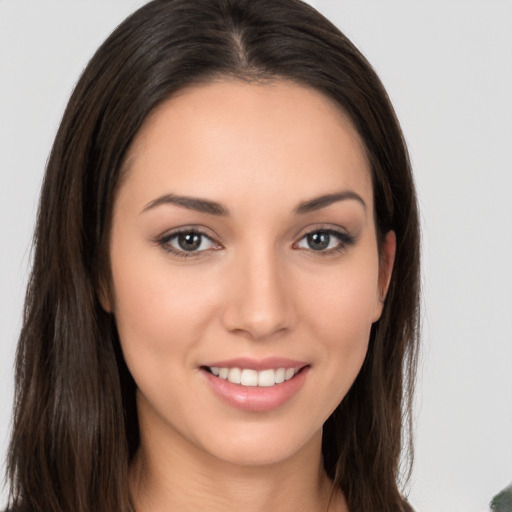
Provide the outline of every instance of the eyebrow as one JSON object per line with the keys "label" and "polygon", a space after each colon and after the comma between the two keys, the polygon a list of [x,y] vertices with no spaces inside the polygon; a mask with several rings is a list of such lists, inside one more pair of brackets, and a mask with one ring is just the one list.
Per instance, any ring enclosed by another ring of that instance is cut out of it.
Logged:
{"label": "eyebrow", "polygon": [[[229,216],[229,210],[221,204],[215,201],[187,196],[181,196],[173,194],[166,194],[148,202],[141,212],[145,212],[161,205],[168,204],[176,205],[187,209],[218,216]],[[326,194],[300,203],[295,210],[296,214],[301,215],[324,208],[336,202],[347,200],[354,200],[359,202],[366,211],[366,204],[360,195],[352,191],[343,191],[338,193]]]}
{"label": "eyebrow", "polygon": [[324,208],[336,202],[347,200],[354,200],[360,203],[366,211],[366,204],[360,195],[352,191],[348,190],[336,193],[323,195],[303,202],[296,208],[295,213],[301,215]]}
{"label": "eyebrow", "polygon": [[173,194],[166,194],[151,201],[143,208],[142,213],[161,205],[168,204],[176,205],[187,209],[218,216],[225,216],[229,215],[228,209],[219,203],[209,200],[186,196],[180,196]]}

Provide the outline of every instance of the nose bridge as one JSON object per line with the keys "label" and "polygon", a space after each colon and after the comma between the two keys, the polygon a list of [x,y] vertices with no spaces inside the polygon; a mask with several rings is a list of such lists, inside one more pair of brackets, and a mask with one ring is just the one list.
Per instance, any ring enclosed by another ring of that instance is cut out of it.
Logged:
{"label": "nose bridge", "polygon": [[259,245],[258,247],[237,255],[236,260],[233,265],[230,281],[231,289],[230,297],[224,313],[224,323],[229,330],[244,333],[255,339],[265,338],[290,327],[293,323],[293,302],[289,292],[282,263],[276,252],[272,247]]}

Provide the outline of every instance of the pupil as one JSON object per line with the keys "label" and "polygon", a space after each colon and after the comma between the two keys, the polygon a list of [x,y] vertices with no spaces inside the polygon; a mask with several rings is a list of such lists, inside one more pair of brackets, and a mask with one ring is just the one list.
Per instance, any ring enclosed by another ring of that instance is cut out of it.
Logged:
{"label": "pupil", "polygon": [[188,233],[184,234],[180,234],[178,237],[178,243],[181,249],[187,251],[191,251],[195,250],[200,247],[201,241],[201,235],[197,233]]}
{"label": "pupil", "polygon": [[330,234],[322,232],[317,232],[308,235],[307,239],[309,247],[314,250],[322,250],[326,249],[329,245],[330,241]]}

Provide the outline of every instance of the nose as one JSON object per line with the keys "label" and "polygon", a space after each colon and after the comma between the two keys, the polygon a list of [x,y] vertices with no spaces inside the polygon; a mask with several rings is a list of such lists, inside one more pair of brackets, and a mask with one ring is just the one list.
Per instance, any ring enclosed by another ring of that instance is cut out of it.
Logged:
{"label": "nose", "polygon": [[240,257],[229,270],[230,275],[228,281],[227,303],[223,312],[223,321],[225,328],[231,332],[256,340],[267,339],[290,330],[294,326],[297,317],[295,312],[293,296],[291,289],[292,283],[275,253],[270,250],[257,252],[245,257]]}

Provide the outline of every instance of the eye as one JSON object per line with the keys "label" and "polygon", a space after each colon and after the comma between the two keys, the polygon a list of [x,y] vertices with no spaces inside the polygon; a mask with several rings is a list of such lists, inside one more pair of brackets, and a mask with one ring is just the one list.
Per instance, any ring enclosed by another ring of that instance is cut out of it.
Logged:
{"label": "eye", "polygon": [[328,253],[330,252],[342,250],[348,246],[354,244],[354,237],[344,232],[338,231],[331,229],[320,229],[307,234],[298,241],[295,247],[301,249],[306,249],[318,252]]}
{"label": "eye", "polygon": [[180,256],[185,257],[212,249],[219,249],[220,245],[212,240],[211,238],[204,233],[196,230],[186,230],[167,234],[157,240],[157,243],[168,252]]}

